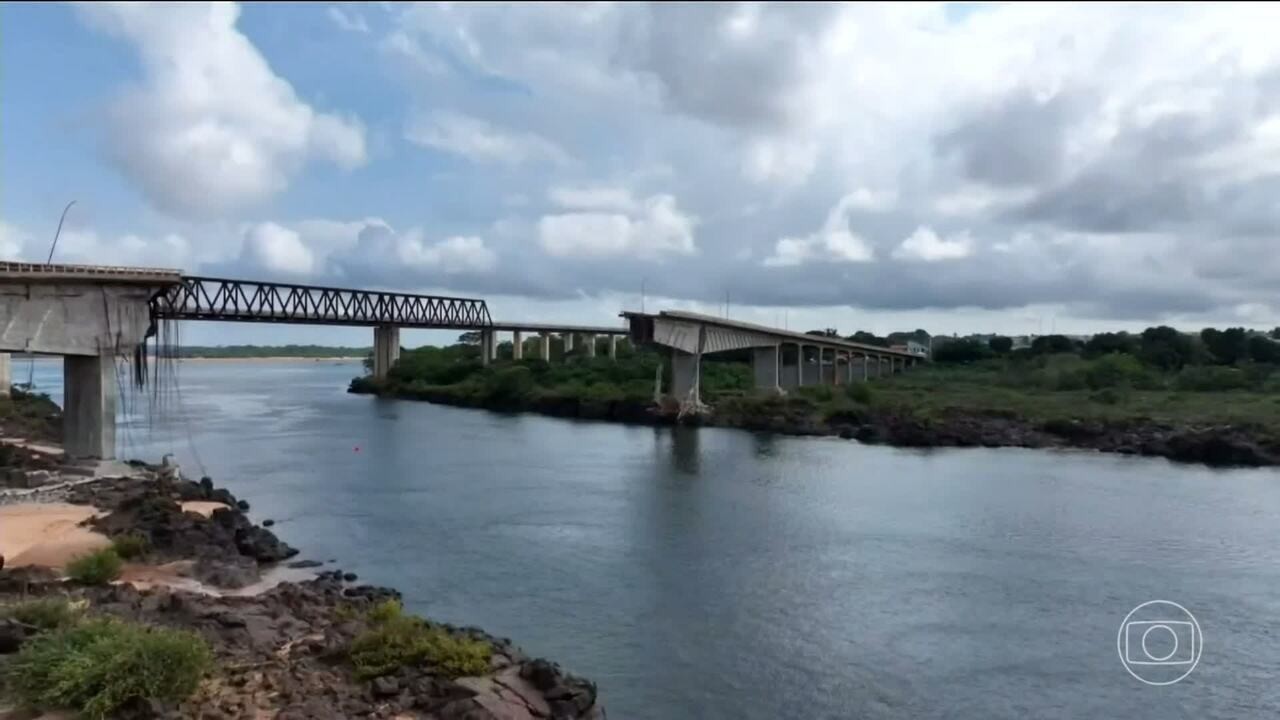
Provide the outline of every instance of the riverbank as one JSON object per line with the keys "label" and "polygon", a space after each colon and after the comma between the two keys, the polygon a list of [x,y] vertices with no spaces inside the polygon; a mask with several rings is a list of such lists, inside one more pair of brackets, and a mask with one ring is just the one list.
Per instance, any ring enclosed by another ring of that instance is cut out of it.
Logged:
{"label": "riverbank", "polygon": [[[566,673],[549,661],[529,657],[507,639],[411,616],[403,610],[396,589],[357,584],[358,575],[330,567],[303,581],[298,575],[325,564],[318,560],[284,562],[300,554],[265,527],[248,520],[249,504],[204,478],[198,483],[175,477],[172,469],[135,463],[127,476],[50,486],[57,488],[2,509],[14,517],[0,521],[0,547],[20,550],[0,565],[0,674],[9,700],[23,700],[44,710],[78,710],[93,718],[437,718],[441,720],[533,720],[537,718],[605,718],[593,683]],[[77,655],[86,636],[98,647],[92,658]],[[75,560],[63,551],[71,539],[78,543]],[[74,668],[89,661],[92,678]],[[151,647],[140,656],[137,643]]]}
{"label": "riverbank", "polygon": [[[516,364],[469,373],[463,381],[444,385],[356,378],[349,392],[511,412],[532,412],[555,416],[643,424],[689,423],[791,435],[830,435],[867,443],[909,447],[992,447],[1071,448],[1157,457],[1218,467],[1279,465],[1280,457],[1280,396],[1250,392],[1052,391],[997,386],[981,376],[924,370],[847,387],[805,387],[781,396],[722,386],[711,394],[707,412],[677,420],[675,407],[658,407],[646,394],[642,383],[615,385],[578,383],[547,387],[536,382],[536,370],[521,372]],[[744,374],[719,369],[721,378]]]}

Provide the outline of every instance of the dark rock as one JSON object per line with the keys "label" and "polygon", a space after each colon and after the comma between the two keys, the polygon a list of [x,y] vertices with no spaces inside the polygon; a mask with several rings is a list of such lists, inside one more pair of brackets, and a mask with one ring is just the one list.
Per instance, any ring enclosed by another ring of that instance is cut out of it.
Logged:
{"label": "dark rock", "polygon": [[17,652],[28,637],[35,633],[35,629],[22,624],[12,619],[0,619],[0,654],[7,654]]}
{"label": "dark rock", "polygon": [[250,558],[234,556],[228,558],[200,558],[193,567],[192,576],[204,583],[218,587],[232,589],[244,587],[258,581],[260,577],[258,565]]}
{"label": "dark rock", "polygon": [[250,509],[250,505],[247,501],[243,500],[238,500],[236,503],[236,507],[242,511],[247,513]]}
{"label": "dark rock", "polygon": [[303,569],[323,566],[321,562],[313,560],[302,560],[288,563],[286,567],[293,569]]}
{"label": "dark rock", "polygon": [[203,476],[198,483],[203,491],[203,499],[211,499],[214,488],[212,479],[208,476]]}
{"label": "dark rock", "polygon": [[855,439],[857,434],[854,428],[846,425],[840,428],[837,435],[842,439]]}
{"label": "dark rock", "polygon": [[274,526],[275,522],[273,519],[265,519],[262,523],[262,527],[269,528]]}
{"label": "dark rock", "polygon": [[373,680],[371,684],[371,692],[375,698],[384,698],[396,695],[400,692],[400,683],[395,677],[383,676]]}
{"label": "dark rock", "polygon": [[545,659],[535,659],[525,664],[521,669],[520,676],[528,681],[537,689],[543,693],[556,685],[560,674],[557,666]]}
{"label": "dark rock", "polygon": [[355,582],[358,578],[357,573],[347,572],[342,574],[342,579],[347,582]]}

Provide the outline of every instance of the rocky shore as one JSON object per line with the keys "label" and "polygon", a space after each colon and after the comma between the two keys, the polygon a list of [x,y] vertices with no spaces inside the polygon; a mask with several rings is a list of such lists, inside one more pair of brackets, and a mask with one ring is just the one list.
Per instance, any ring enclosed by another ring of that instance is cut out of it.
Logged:
{"label": "rocky shore", "polygon": [[[924,419],[904,410],[865,406],[825,413],[801,398],[776,398],[745,403],[734,397],[700,414],[678,419],[675,408],[665,408],[646,402],[613,401],[590,403],[567,398],[536,397],[520,403],[485,404],[442,387],[394,397],[466,407],[478,407],[492,410],[533,412],[553,416],[630,423],[669,425],[676,422],[800,436],[836,436],[865,443],[907,447],[1012,447],[1078,449],[1157,457],[1217,467],[1255,467],[1280,465],[1280,440],[1257,426],[1190,424],[1176,426],[1141,418],[1110,421],[1070,419],[1034,420],[1007,413],[974,412],[958,407]],[[381,394],[377,388],[366,383],[353,383],[351,393]]]}
{"label": "rocky shore", "polygon": [[[480,672],[452,673],[446,661],[422,660],[379,665],[373,672],[353,661],[355,643],[367,643],[389,613],[399,617],[399,594],[395,589],[356,584],[357,575],[336,569],[321,570],[313,579],[281,582],[252,595],[226,592],[267,581],[278,566],[298,552],[244,515],[249,505],[206,478],[197,483],[174,477],[165,469],[138,464],[132,476],[92,481],[64,489],[54,500],[96,508],[99,512],[84,524],[112,539],[128,536],[142,550],[125,568],[121,581],[105,585],[84,585],[62,577],[62,572],[34,566],[0,569],[0,673],[41,630],[3,613],[4,608],[35,598],[60,598],[91,615],[198,633],[213,654],[212,669],[188,699],[169,703],[133,698],[111,718],[280,718],[285,720],[360,718],[433,718],[439,720],[511,720],[605,718],[593,683],[562,671],[555,663],[528,657],[507,639],[494,637],[476,628],[461,628],[406,616],[403,628],[477,651]],[[36,717],[6,713],[0,701],[0,718]],[[403,640],[392,634],[380,639],[394,644]],[[190,510],[194,506],[214,508],[207,514]]]}

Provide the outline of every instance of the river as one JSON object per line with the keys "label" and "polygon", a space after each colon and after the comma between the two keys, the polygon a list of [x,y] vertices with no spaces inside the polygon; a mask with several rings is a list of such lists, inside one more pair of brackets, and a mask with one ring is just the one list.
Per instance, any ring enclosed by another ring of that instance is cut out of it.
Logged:
{"label": "river", "polygon": [[[674,430],[512,415],[344,394],[358,364],[326,362],[194,362],[180,367],[180,393],[166,392],[157,402],[131,396],[119,438],[129,455],[153,459],[173,451],[188,474],[208,473],[250,502],[254,519],[275,518],[277,533],[312,559],[333,559],[368,582],[398,587],[413,610],[444,621],[481,626],[598,682],[611,719],[921,718],[1262,718],[1280,714],[1280,476],[1274,469],[1221,471],[1146,458],[1012,449],[905,450],[830,439],[768,437],[724,429]],[[1155,599],[1176,601],[1193,613],[1201,628],[1204,651],[1190,676],[1173,685],[1154,688],[1131,677],[1119,659],[1117,633],[1130,608]],[[36,384],[60,399],[59,364],[40,360],[35,369]],[[164,410],[164,422],[144,418],[148,404]],[[25,379],[26,361],[14,361],[14,379]]]}

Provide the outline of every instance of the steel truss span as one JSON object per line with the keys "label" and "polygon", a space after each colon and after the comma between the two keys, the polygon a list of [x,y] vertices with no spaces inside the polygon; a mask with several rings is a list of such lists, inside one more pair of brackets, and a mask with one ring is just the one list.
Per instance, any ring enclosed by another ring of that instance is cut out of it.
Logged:
{"label": "steel truss span", "polygon": [[403,327],[472,329],[490,327],[492,322],[485,300],[475,299],[236,280],[216,278],[184,276],[181,281],[156,293],[151,300],[152,317],[158,319],[369,326],[388,325]]}

